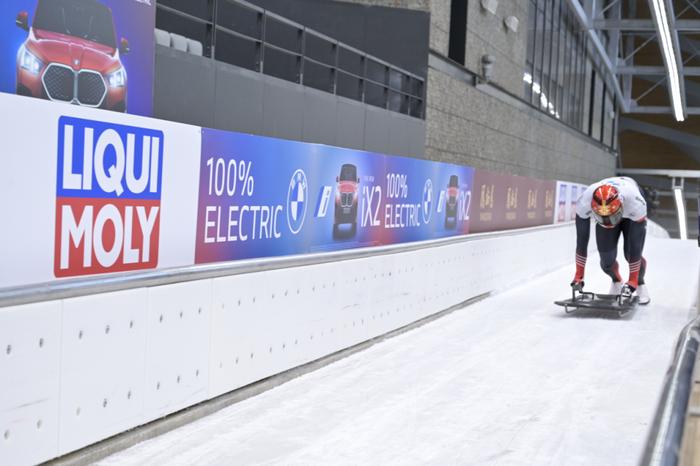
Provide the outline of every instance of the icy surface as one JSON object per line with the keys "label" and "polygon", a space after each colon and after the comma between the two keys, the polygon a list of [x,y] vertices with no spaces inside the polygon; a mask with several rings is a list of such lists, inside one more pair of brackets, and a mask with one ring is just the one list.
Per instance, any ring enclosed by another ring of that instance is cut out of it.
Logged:
{"label": "icy surface", "polygon": [[[621,319],[599,315],[568,316],[551,302],[567,296],[573,265],[525,283],[283,385],[103,460],[100,465],[239,465],[256,464],[295,465],[408,464],[457,465],[628,465],[637,464],[678,334],[690,317],[695,303],[698,272],[698,248],[691,241],[648,239],[645,256],[650,260],[647,278],[652,303]],[[587,288],[606,293],[609,283],[597,267],[597,254],[589,257]]]}

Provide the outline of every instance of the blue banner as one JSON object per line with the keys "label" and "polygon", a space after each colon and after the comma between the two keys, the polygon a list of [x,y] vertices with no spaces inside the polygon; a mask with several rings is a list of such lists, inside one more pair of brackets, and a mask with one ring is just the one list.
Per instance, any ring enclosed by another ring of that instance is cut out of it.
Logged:
{"label": "blue banner", "polygon": [[468,167],[327,146],[207,129],[203,129],[195,262],[202,263],[248,258],[276,256],[418,241],[468,233],[474,169]]}

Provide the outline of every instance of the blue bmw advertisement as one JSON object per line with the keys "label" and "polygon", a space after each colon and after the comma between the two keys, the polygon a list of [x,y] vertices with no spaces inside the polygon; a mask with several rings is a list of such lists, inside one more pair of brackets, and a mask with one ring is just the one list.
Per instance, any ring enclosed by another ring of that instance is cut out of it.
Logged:
{"label": "blue bmw advertisement", "polygon": [[473,168],[342,148],[207,129],[202,132],[202,150],[195,258],[195,263],[202,263],[343,249],[417,241],[468,233]]}

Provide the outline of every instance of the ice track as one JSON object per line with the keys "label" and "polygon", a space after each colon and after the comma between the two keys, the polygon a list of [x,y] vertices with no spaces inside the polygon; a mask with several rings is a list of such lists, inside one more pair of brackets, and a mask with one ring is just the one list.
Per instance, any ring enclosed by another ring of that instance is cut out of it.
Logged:
{"label": "ice track", "polygon": [[[678,334],[695,310],[700,253],[693,241],[648,239],[645,254],[650,265],[647,277],[652,303],[620,319],[595,313],[569,316],[551,302],[567,296],[573,265],[532,280],[356,354],[279,387],[101,461],[99,465],[413,465],[630,465],[637,464]],[[589,258],[586,289],[607,293],[608,282],[598,267],[596,253]]]}

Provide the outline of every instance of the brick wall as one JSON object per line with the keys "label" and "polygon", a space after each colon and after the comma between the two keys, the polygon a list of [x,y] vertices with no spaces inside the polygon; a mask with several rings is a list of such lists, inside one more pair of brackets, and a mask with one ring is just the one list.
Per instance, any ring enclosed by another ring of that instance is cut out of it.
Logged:
{"label": "brick wall", "polygon": [[452,76],[432,68],[428,76],[426,159],[463,164],[499,172],[549,179],[561,179],[586,183],[612,175],[615,169],[616,157],[573,130],[565,128],[563,124],[525,105],[513,105],[498,99]]}

